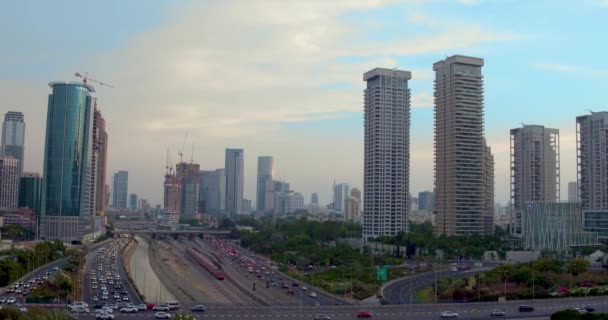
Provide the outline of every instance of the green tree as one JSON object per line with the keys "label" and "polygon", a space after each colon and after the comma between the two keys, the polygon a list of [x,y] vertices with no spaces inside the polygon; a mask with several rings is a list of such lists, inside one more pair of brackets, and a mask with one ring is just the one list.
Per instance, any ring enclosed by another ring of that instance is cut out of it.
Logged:
{"label": "green tree", "polygon": [[587,271],[588,263],[584,258],[575,258],[577,259],[570,260],[568,264],[568,272],[575,276],[585,272]]}
{"label": "green tree", "polygon": [[0,320],[15,320],[24,319],[23,314],[13,306],[7,306],[0,309]]}
{"label": "green tree", "polygon": [[553,320],[577,320],[582,318],[580,313],[579,312],[575,310],[570,309],[568,310],[564,310],[556,312],[552,314],[550,319]]}

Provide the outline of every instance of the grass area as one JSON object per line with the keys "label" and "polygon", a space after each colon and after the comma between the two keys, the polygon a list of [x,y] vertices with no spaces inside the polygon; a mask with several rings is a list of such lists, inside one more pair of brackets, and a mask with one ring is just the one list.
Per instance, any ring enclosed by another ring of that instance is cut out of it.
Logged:
{"label": "grass area", "polygon": [[431,302],[434,300],[433,293],[433,289],[429,287],[428,287],[421,290],[416,293],[416,299],[421,302]]}

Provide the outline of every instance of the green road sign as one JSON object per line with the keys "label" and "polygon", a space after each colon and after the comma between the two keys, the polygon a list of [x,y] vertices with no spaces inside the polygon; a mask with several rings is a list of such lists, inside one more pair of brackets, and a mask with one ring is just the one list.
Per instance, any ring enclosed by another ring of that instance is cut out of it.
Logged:
{"label": "green road sign", "polygon": [[385,267],[377,267],[376,270],[376,280],[379,282],[386,282],[387,280],[387,276],[388,272],[386,271],[389,270]]}

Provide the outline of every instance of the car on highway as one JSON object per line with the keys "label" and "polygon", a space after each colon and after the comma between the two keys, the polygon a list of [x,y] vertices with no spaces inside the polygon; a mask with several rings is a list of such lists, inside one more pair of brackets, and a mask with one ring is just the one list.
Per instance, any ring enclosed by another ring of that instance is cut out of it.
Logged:
{"label": "car on highway", "polygon": [[581,306],[580,309],[587,311],[589,313],[595,312],[597,310],[593,307],[588,305],[583,305],[585,306]]}
{"label": "car on highway", "polygon": [[5,303],[6,302],[6,298],[4,297],[0,297],[0,305]]}
{"label": "car on highway", "polygon": [[460,316],[456,313],[451,311],[444,311],[442,312],[441,312],[440,316],[442,319],[445,318],[457,318]]}
{"label": "car on highway", "polygon": [[525,305],[521,305],[518,307],[518,311],[521,312],[532,312],[534,311],[534,307],[533,306]]}
{"label": "car on highway", "polygon": [[129,297],[125,295],[125,296],[122,297],[122,300],[125,301],[129,301]]}
{"label": "car on highway", "polygon": [[574,308],[574,310],[578,312],[580,314],[585,314],[589,313],[585,310],[578,307]]}
{"label": "car on highway", "polygon": [[493,317],[504,317],[506,316],[506,312],[504,310],[496,309],[492,311],[490,315]]}
{"label": "car on highway", "polygon": [[96,319],[101,319],[105,320],[109,319],[112,320],[114,319],[114,315],[111,313],[103,312],[105,313],[96,313],[95,318]]}
{"label": "car on highway", "polygon": [[317,314],[314,316],[314,320],[331,320],[331,317],[329,315],[323,314]]}
{"label": "car on highway", "polygon": [[88,307],[85,307],[81,305],[77,306],[76,306],[70,309],[70,312],[77,313],[89,313],[89,311]]}
{"label": "car on highway", "polygon": [[171,315],[169,313],[165,312],[157,312],[154,314],[154,318],[157,319],[170,319],[171,317]]}
{"label": "car on highway", "polygon": [[122,313],[137,313],[139,311],[137,307],[133,306],[127,306],[120,309],[121,314]]}
{"label": "car on highway", "polygon": [[370,312],[366,311],[358,311],[356,315],[357,318],[372,318],[373,316],[374,315]]}
{"label": "car on highway", "polygon": [[194,306],[191,310],[193,312],[203,312],[207,311],[207,307],[204,305],[198,305]]}
{"label": "car on highway", "polygon": [[146,304],[147,311],[148,310],[153,310],[156,305],[157,304]]}
{"label": "car on highway", "polygon": [[136,306],[139,311],[146,311],[147,309],[147,308],[146,304],[140,304],[136,305]]}
{"label": "car on highway", "polygon": [[312,299],[313,298],[317,297],[317,294],[316,293],[311,291],[309,295]]}
{"label": "car on highway", "polygon": [[153,307],[153,310],[156,311],[170,311],[170,307],[167,305],[157,305]]}

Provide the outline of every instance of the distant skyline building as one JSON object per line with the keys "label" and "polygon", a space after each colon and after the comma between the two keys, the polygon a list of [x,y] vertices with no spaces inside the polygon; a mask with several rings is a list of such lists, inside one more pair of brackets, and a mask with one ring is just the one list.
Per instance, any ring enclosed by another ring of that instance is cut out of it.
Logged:
{"label": "distant skyline building", "polygon": [[302,194],[298,192],[288,191],[279,191],[275,193],[275,202],[274,206],[275,214],[275,220],[277,216],[278,217],[288,216],[294,213],[299,210],[304,210],[304,198]]}
{"label": "distant skyline building", "polygon": [[418,193],[418,210],[425,211],[431,211],[432,213],[434,206],[434,192],[430,191],[424,191]]}
{"label": "distant skyline building", "polygon": [[574,182],[568,182],[568,202],[576,202],[580,201],[579,197],[578,196],[578,184],[575,180]]}
{"label": "distant skyline building", "polygon": [[19,187],[18,208],[29,208],[35,211],[36,214],[39,218],[40,214],[40,207],[41,193],[42,181],[41,177],[39,173],[24,172],[24,173],[20,179]]}
{"label": "distant skyline building", "polygon": [[174,174],[172,169],[168,165],[163,186],[163,207],[165,215],[172,217],[169,220],[173,222],[179,221],[179,215],[181,211],[181,189],[182,185],[178,177]]}
{"label": "distant skyline building", "polygon": [[[363,80],[367,82],[364,92],[364,145],[363,236],[364,240],[384,235],[394,236],[401,232],[408,232],[409,186],[410,150],[410,103],[411,95],[408,82],[411,78],[411,72],[393,69],[376,68],[363,74]],[[334,198],[334,209],[336,204]]]}
{"label": "distant skyline building", "polygon": [[225,207],[228,214],[232,216],[242,214],[243,187],[244,187],[244,149],[231,149],[229,148],[225,150],[225,163],[226,185],[226,203]]}
{"label": "distant skyline building", "polygon": [[524,231],[522,221],[522,215],[526,213],[528,202],[540,201],[555,202],[560,201],[560,159],[559,130],[537,125],[525,125],[521,128],[515,128],[510,130],[511,203],[513,204],[513,215],[511,229],[511,234],[522,238]]}
{"label": "distant skyline building", "polygon": [[242,208],[242,214],[249,214],[251,213],[253,208],[252,205],[252,201],[248,199],[244,198],[243,197]]}
{"label": "distant skyline building", "polygon": [[435,78],[434,96],[435,100],[435,175],[435,194],[434,211],[436,215],[436,223],[435,232],[439,235],[451,235],[488,234],[493,232],[493,204],[488,203],[493,197],[493,158],[489,149],[485,143],[484,130],[483,78],[481,70],[484,63],[483,59],[458,55],[454,55],[434,64]]}
{"label": "distant skyline building", "polygon": [[579,196],[583,210],[592,209],[596,210],[600,209],[604,210],[608,210],[608,112],[604,111],[602,112],[590,112],[592,114],[580,116],[576,118],[577,135],[577,176]]}
{"label": "distant skyline building", "polygon": [[53,82],[48,85],[53,89],[48,99],[44,160],[41,197],[40,240],[58,240],[68,243],[78,243],[84,240],[94,238],[100,235],[102,227],[100,219],[95,219],[93,215],[94,211],[91,200],[94,195],[94,188],[92,179],[94,167],[92,163],[94,107],[96,100],[91,94],[96,91],[88,84],[72,82]]}
{"label": "distant skyline building", "polygon": [[226,178],[224,169],[217,169],[212,171],[200,171],[200,211],[203,213],[208,213],[217,214],[225,212],[225,206]]}
{"label": "distant skyline building", "polygon": [[345,206],[345,202],[348,198],[350,195],[351,188],[349,184],[345,183],[341,183],[334,186],[334,210],[344,213]]}
{"label": "distant skyline building", "polygon": [[317,204],[318,206],[319,202],[318,193],[314,192],[311,195],[311,204]]}
{"label": "distant skyline building", "polygon": [[138,209],[138,195],[134,193],[131,193],[129,194],[128,209],[134,211]]}
{"label": "distant skyline building", "polygon": [[192,218],[195,214],[199,213],[200,195],[200,165],[193,163],[186,163],[182,162],[177,164],[176,171],[177,176],[181,182],[181,209],[180,216],[187,218]]}
{"label": "distant skyline building", "polygon": [[107,167],[108,135],[106,131],[106,125],[105,120],[95,104],[94,108],[93,131],[93,144],[92,163],[93,161],[92,183],[94,187],[94,197],[92,198],[94,211],[97,216],[101,216],[105,215],[106,203],[106,183]]}
{"label": "distant skyline building", "polygon": [[19,177],[23,175],[24,167],[24,153],[25,131],[25,127],[24,116],[22,112],[8,111],[5,115],[2,127],[2,131],[0,151],[0,156],[10,156],[18,160],[18,167]]}
{"label": "distant skyline building", "polygon": [[15,209],[18,205],[18,201],[19,171],[18,160],[11,156],[2,156],[0,159],[0,209]]}
{"label": "distant skyline building", "polygon": [[361,191],[356,188],[352,188],[350,192],[350,196],[344,200],[344,219],[348,221],[353,221],[358,222],[360,221],[361,205]]}
{"label": "distant skyline building", "polygon": [[267,181],[271,181],[275,179],[274,160],[272,156],[260,156],[258,158],[256,194],[256,209],[260,212],[266,212],[270,209],[270,204],[267,209],[266,203]]}
{"label": "distant skyline building", "polygon": [[128,171],[120,170],[114,174],[113,183],[113,193],[112,195],[113,207],[119,209],[128,209]]}

